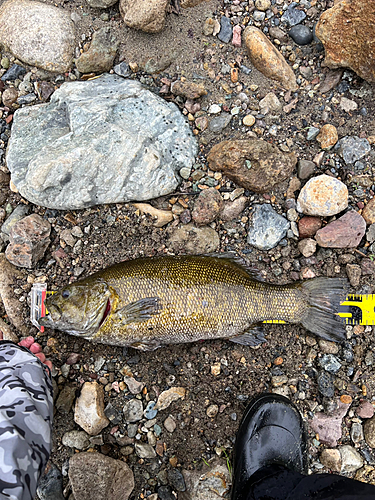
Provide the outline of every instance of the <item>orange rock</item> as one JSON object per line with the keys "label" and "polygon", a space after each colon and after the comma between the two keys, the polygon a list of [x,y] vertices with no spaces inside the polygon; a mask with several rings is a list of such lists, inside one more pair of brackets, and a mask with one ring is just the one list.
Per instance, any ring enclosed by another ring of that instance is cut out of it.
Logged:
{"label": "orange rock", "polygon": [[244,40],[252,63],[256,68],[259,71],[267,77],[277,82],[283,87],[288,90],[297,90],[298,88],[295,75],[292,69],[288,64],[283,56],[274,46],[262,31],[255,27],[250,26],[245,29],[243,34]]}
{"label": "orange rock", "polygon": [[348,404],[348,405],[352,403],[352,397],[349,395],[347,395],[343,394],[342,396],[341,394],[340,400],[342,403],[347,404]]}
{"label": "orange rock", "polygon": [[321,148],[325,150],[329,150],[330,149],[337,143],[338,139],[338,135],[336,127],[330,124],[326,124],[321,128],[319,133],[316,139],[321,145]]}
{"label": "orange rock", "polygon": [[362,78],[370,82],[375,82],[375,11],[373,2],[358,0],[343,0],[322,14],[315,30],[317,36],[324,45],[326,57],[324,62],[329,68],[347,67],[353,70]]}

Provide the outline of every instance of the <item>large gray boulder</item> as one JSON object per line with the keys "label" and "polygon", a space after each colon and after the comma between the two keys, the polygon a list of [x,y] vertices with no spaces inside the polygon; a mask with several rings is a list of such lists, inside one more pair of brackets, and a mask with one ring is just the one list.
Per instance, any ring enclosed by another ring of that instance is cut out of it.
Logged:
{"label": "large gray boulder", "polygon": [[75,29],[69,12],[45,3],[26,0],[8,0],[0,6],[0,45],[2,44],[11,52],[24,63],[54,72],[66,72],[71,66],[75,44]]}
{"label": "large gray boulder", "polygon": [[18,109],[14,115],[12,132],[7,151],[6,159],[13,183],[24,197],[34,204],[57,209],[77,209],[100,204],[147,200],[174,192],[179,182],[177,171],[184,167],[192,167],[197,150],[196,140],[184,118],[176,106],[163,100],[144,88],[138,82],[107,74],[92,81],[64,83],[53,95],[49,103]]}

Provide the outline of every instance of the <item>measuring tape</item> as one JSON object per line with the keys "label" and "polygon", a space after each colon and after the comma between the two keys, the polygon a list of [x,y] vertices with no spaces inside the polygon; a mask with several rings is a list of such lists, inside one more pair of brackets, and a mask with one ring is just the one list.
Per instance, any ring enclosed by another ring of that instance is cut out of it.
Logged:
{"label": "measuring tape", "polygon": [[[363,295],[350,294],[345,301],[340,304],[338,314],[344,320],[347,325],[375,325],[375,294]],[[286,324],[286,322],[282,320],[267,320],[262,323],[282,324]]]}

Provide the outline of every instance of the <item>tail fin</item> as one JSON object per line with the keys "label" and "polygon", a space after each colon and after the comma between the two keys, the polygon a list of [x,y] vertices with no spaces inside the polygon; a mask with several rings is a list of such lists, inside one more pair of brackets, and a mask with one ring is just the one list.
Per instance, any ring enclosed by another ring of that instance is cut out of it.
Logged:
{"label": "tail fin", "polygon": [[340,341],[345,340],[345,324],[337,314],[340,303],[344,301],[346,297],[348,288],[348,284],[347,280],[338,278],[326,278],[322,277],[309,280],[302,283],[303,290],[307,293],[310,306],[307,317],[302,321],[302,325],[308,330],[317,335],[329,341]]}

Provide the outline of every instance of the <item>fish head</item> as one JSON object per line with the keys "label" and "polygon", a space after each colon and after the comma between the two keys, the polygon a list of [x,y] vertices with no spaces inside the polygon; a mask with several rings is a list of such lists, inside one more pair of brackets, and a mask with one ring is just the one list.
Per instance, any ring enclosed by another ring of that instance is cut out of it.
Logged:
{"label": "fish head", "polygon": [[95,333],[101,325],[108,314],[110,310],[110,299],[111,293],[108,286],[105,282],[96,282],[94,283],[74,283],[64,287],[47,298],[45,302],[47,314],[39,320],[39,325],[63,331],[75,335],[86,337]]}

